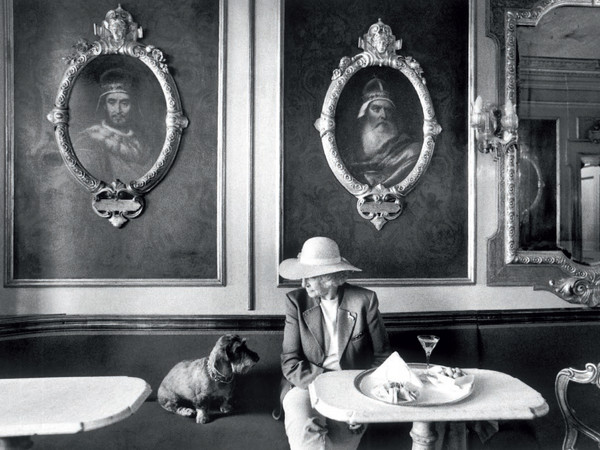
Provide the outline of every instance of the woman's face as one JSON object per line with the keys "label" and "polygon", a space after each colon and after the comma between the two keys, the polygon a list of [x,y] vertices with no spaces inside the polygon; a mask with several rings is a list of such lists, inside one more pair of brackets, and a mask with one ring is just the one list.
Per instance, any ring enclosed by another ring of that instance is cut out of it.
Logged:
{"label": "woman's face", "polygon": [[328,283],[324,283],[324,276],[316,276],[318,277],[304,278],[302,280],[302,286],[306,289],[307,293],[311,298],[315,298],[319,297],[328,299],[336,297],[337,292],[337,286],[333,285],[328,287]]}

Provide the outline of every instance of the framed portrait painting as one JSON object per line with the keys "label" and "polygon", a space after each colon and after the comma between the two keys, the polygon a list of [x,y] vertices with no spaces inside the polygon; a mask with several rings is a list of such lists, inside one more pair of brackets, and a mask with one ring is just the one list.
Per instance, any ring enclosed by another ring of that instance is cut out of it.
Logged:
{"label": "framed portrait painting", "polygon": [[[73,86],[69,103],[70,116],[69,127],[73,149],[82,165],[97,179],[111,181],[117,179],[124,181],[134,180],[148,172],[158,158],[166,132],[165,128],[166,106],[161,87],[158,81],[147,67],[137,59],[122,55],[108,55],[94,59],[82,69]],[[116,145],[116,140],[123,148],[116,152],[111,148],[98,148],[98,142],[106,143],[101,147]],[[120,130],[127,130],[122,134],[116,132]],[[126,122],[127,128],[122,127]]]}
{"label": "framed portrait painting", "polygon": [[191,0],[164,2],[133,0],[122,7],[106,0],[96,2],[21,0],[6,4],[5,29],[12,33],[7,38],[7,91],[6,100],[8,138],[6,263],[5,286],[106,285],[222,285],[224,281],[222,202],[222,93],[225,5],[223,0]]}
{"label": "framed portrait painting", "polygon": [[[415,165],[422,147],[424,115],[417,94],[406,77],[399,75],[394,68],[373,66],[361,70],[350,78],[341,95],[336,110],[336,134],[341,158],[353,176],[360,182],[373,186],[380,184],[387,186],[397,185],[406,178]],[[385,155],[390,153],[384,148],[383,141],[387,142],[387,147],[400,146],[406,148],[408,155],[403,161],[392,161]],[[391,136],[397,138],[392,141]],[[378,128],[384,129],[381,133]]]}
{"label": "framed portrait painting", "polygon": [[473,255],[474,237],[472,204],[474,167],[468,151],[468,106],[470,62],[469,55],[472,1],[452,0],[447,2],[398,0],[348,1],[286,0],[284,6],[283,95],[283,138],[282,215],[280,238],[280,259],[293,257],[304,241],[313,236],[327,236],[337,241],[344,256],[364,271],[353,276],[365,285],[469,284],[474,282]]}

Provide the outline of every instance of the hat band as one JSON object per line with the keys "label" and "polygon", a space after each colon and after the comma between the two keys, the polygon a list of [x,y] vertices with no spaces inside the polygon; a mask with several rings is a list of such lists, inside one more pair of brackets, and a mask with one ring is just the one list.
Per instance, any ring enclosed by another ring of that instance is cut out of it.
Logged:
{"label": "hat band", "polygon": [[322,266],[327,265],[335,264],[341,262],[341,257],[327,258],[312,258],[300,255],[300,263],[304,265]]}
{"label": "hat band", "polygon": [[384,97],[376,97],[365,101],[362,105],[357,116],[357,118],[362,118],[365,114],[367,109],[372,102],[376,100],[383,100],[389,102],[395,110],[396,107],[394,103],[391,99]]}
{"label": "hat band", "polygon": [[109,94],[118,93],[128,94],[130,93],[126,90],[122,88],[118,88],[110,90],[104,92],[99,96],[102,97]]}

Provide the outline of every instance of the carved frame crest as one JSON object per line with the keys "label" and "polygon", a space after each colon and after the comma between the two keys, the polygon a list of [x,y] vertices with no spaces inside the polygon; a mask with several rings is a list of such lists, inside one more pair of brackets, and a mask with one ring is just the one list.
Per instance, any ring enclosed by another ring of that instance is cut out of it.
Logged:
{"label": "carved frame crest", "polygon": [[[170,73],[162,51],[151,45],[147,45],[137,42],[143,35],[142,28],[133,21],[132,15],[119,6],[115,9],[108,11],[101,25],[94,24],[94,33],[99,39],[90,44],[84,38],[77,42],[72,55],[66,59],[68,66],[59,85],[54,107],[47,117],[54,126],[56,139],[62,159],[72,175],[93,195],[92,206],[97,215],[109,220],[114,227],[119,228],[143,212],[145,205],[144,196],[162,180],[169,170],[176,156],[183,131],[188,125],[188,120],[183,113],[177,87]],[[75,152],[69,132],[69,102],[74,84],[83,69],[93,60],[104,55],[123,55],[137,59],[150,69],[160,85],[166,102],[166,137],[159,156],[150,169],[138,178],[130,181],[117,179],[109,181],[96,178],[82,165]]]}
{"label": "carved frame crest", "polygon": [[[421,66],[416,60],[409,56],[397,55],[396,51],[401,49],[402,41],[395,38],[390,27],[380,20],[376,23],[370,26],[368,32],[359,40],[358,45],[364,51],[352,57],[344,56],[333,73],[330,85],[325,97],[320,117],[315,121],[315,127],[319,132],[323,148],[329,167],[341,185],[351,194],[357,198],[357,210],[362,217],[372,222],[377,230],[381,230],[386,223],[399,217],[404,209],[404,198],[415,186],[431,161],[435,145],[435,138],[443,130],[436,120],[434,109]],[[361,182],[352,175],[340,155],[336,138],[336,109],[341,95],[348,82],[358,71],[372,66],[387,67],[396,70],[407,78],[418,95],[423,112],[423,142],[417,162],[407,176],[396,184],[387,187],[381,184],[372,185]]]}

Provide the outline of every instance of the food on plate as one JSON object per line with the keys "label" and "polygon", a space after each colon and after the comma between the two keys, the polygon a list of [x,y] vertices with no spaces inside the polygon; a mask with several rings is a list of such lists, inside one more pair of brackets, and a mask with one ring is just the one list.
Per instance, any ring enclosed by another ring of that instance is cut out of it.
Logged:
{"label": "food on plate", "polygon": [[416,389],[409,383],[404,384],[398,382],[388,381],[388,382],[374,386],[372,394],[379,399],[394,404],[410,401],[415,401],[418,397],[419,393],[418,389]]}
{"label": "food on plate", "polygon": [[474,380],[474,376],[470,375],[459,368],[455,367],[456,368],[441,366],[435,366],[430,368],[429,372],[427,373],[427,377],[430,383],[438,387],[463,390],[471,389]]}
{"label": "food on plate", "polygon": [[461,377],[466,376],[466,373],[461,369],[457,367],[453,368],[452,367],[438,366],[433,366],[430,370],[431,373],[437,376],[444,376],[449,378],[456,379]]}

